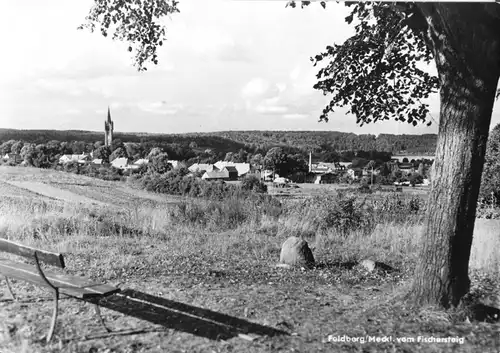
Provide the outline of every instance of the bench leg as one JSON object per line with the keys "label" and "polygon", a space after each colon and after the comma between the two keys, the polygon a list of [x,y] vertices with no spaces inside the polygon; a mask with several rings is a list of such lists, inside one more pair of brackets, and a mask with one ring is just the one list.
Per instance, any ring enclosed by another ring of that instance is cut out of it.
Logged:
{"label": "bench leg", "polygon": [[54,307],[51,324],[46,340],[48,344],[50,341],[53,335],[56,323],[58,313],[58,309],[59,291],[55,288],[53,292],[54,298]]}
{"label": "bench leg", "polygon": [[99,304],[98,302],[94,304],[96,313],[96,317],[97,316],[100,323],[105,329],[109,334],[111,331],[112,330],[108,328],[105,323],[104,318],[103,319],[100,309]]}
{"label": "bench leg", "polygon": [[13,292],[9,282],[8,277],[4,277],[6,282],[7,288],[13,300],[16,301],[17,299]]}

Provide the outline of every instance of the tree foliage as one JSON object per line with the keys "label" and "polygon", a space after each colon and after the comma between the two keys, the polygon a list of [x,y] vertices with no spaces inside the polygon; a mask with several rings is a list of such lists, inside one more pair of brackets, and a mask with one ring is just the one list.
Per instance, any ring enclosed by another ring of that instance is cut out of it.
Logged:
{"label": "tree foliage", "polygon": [[122,147],[118,147],[110,154],[109,159],[110,162],[118,158],[128,157],[127,156],[126,150]]}
{"label": "tree foliage", "polygon": [[246,175],[242,180],[241,184],[241,188],[246,191],[252,191],[258,193],[266,193],[267,191],[267,185],[258,178],[257,176],[253,175]]}
{"label": "tree foliage", "polygon": [[167,153],[161,152],[163,153],[156,154],[152,157],[151,158],[150,162],[148,165],[148,172],[161,174],[165,173],[171,169],[171,165],[168,163],[169,159],[169,157]]}
{"label": "tree foliage", "polygon": [[147,70],[146,65],[149,61],[158,65],[157,49],[161,46],[165,40],[166,30],[162,20],[169,15],[179,12],[177,0],[95,0],[94,4],[86,18],[86,23],[77,28],[81,29],[85,28],[93,32],[98,29],[104,37],[111,36],[113,40],[120,40],[129,43],[128,52],[135,52],[134,64],[140,72]]}
{"label": "tree foliage", "polygon": [[110,161],[111,152],[109,147],[105,146],[101,146],[99,147],[93,151],[93,157],[97,159],[101,159],[106,163]]}
{"label": "tree foliage", "polygon": [[264,158],[264,167],[273,170],[281,176],[285,174],[285,169],[287,169],[288,158],[286,154],[281,147],[274,147],[269,150]]}
{"label": "tree foliage", "polygon": [[381,120],[395,119],[415,125],[426,122],[430,126],[428,105],[421,101],[437,90],[439,81],[437,77],[431,75],[418,67],[418,62],[430,63],[433,57],[422,32],[413,30],[418,24],[418,17],[410,5],[400,8],[390,3],[351,2],[345,4],[353,9],[345,19],[348,24],[354,24],[355,34],[343,43],[327,46],[326,51],[310,58],[314,65],[325,61],[328,63],[317,72],[318,81],[313,87],[332,97],[320,116],[320,120],[328,121],[330,114],[334,112],[335,107],[350,107],[348,112],[354,115],[360,125]]}
{"label": "tree foliage", "polygon": [[487,146],[484,169],[483,172],[480,193],[480,197],[485,201],[500,206],[500,124],[497,124],[491,132],[489,138]]}

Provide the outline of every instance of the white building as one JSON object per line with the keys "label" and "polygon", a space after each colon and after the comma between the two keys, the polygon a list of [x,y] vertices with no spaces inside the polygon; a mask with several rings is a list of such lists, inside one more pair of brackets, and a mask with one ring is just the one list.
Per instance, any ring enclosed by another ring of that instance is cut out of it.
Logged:
{"label": "white building", "polygon": [[119,157],[121,158],[117,158],[111,162],[111,166],[118,169],[128,169],[129,163],[128,164],[128,159],[124,157]]}
{"label": "white building", "polygon": [[249,163],[239,163],[223,161],[219,161],[215,163],[215,167],[221,170],[225,167],[230,166],[231,166],[235,167],[238,172],[238,177],[242,177],[249,173],[251,169],[251,167]]}

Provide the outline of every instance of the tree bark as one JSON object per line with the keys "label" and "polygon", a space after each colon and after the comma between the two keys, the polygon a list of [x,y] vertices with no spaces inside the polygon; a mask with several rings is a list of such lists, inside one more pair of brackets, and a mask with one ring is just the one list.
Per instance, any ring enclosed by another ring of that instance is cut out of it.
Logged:
{"label": "tree bark", "polygon": [[441,103],[438,139],[425,225],[420,260],[416,270],[412,293],[419,304],[437,304],[443,307],[457,306],[469,289],[468,267],[480,184],[491,117],[500,71],[500,19],[484,4],[427,4],[418,5],[428,23],[428,41],[434,52],[440,83],[440,95]]}

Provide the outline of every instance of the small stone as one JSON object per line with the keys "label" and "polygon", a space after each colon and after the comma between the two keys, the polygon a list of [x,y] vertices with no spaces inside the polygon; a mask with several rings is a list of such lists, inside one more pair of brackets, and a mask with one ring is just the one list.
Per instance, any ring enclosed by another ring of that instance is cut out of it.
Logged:
{"label": "small stone", "polygon": [[375,261],[369,259],[365,259],[359,262],[359,266],[363,267],[365,269],[369,272],[371,272],[375,269],[376,265]]}

